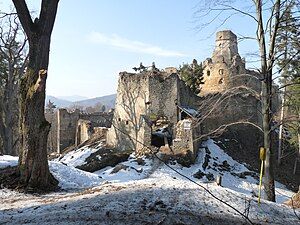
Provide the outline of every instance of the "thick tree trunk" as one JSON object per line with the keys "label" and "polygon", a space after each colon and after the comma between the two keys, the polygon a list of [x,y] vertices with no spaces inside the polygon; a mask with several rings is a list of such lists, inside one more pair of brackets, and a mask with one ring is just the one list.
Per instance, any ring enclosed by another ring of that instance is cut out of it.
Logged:
{"label": "thick tree trunk", "polygon": [[20,103],[21,143],[19,165],[20,179],[20,185],[30,191],[45,190],[52,190],[56,188],[58,183],[56,179],[51,174],[49,170],[47,158],[47,139],[50,128],[50,124],[46,120],[44,114],[45,89],[49,56],[50,36],[45,35],[37,36],[29,40],[30,49],[29,54],[29,65],[25,76],[22,80],[20,90]]}
{"label": "thick tree trunk", "polygon": [[58,181],[50,174],[47,157],[47,138],[50,128],[50,123],[46,121],[44,114],[45,90],[46,86],[47,72],[49,60],[50,41],[55,19],[59,0],[42,0],[40,14],[33,22],[25,0],[12,0],[17,11],[19,19],[27,36],[29,45],[29,61],[25,76],[22,79],[20,87],[20,141],[21,147],[19,153],[19,163],[20,185],[30,191],[47,190],[52,190],[57,187]]}

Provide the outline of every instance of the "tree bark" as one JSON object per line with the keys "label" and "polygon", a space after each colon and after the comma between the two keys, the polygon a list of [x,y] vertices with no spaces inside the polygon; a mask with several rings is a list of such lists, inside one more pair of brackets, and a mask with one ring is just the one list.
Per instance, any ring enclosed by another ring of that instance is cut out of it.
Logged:
{"label": "tree bark", "polygon": [[26,4],[24,0],[12,0],[15,6],[21,23],[27,35],[29,43],[29,61],[25,76],[22,78],[20,88],[20,122],[21,148],[19,152],[19,163],[20,187],[24,188],[29,191],[45,191],[54,190],[57,186],[58,182],[49,171],[47,156],[47,139],[50,128],[50,123],[46,121],[44,114],[45,100],[45,93],[47,74],[49,59],[50,41],[57,10],[58,0],[42,0],[40,16],[33,22],[31,18]]}
{"label": "tree bark", "polygon": [[257,19],[258,26],[257,33],[257,38],[259,46],[261,61],[262,85],[262,112],[263,116],[262,118],[264,138],[264,147],[266,151],[265,167],[263,184],[264,186],[265,197],[267,200],[275,202],[275,185],[273,165],[274,161],[274,154],[273,149],[271,143],[271,129],[272,117],[271,113],[272,105],[272,69],[274,61],[274,55],[276,32],[277,32],[279,20],[280,0],[277,0],[274,4],[274,10],[275,14],[270,17],[272,17],[275,15],[275,23],[274,28],[271,34],[269,46],[269,54],[267,59],[267,54],[265,37],[265,33],[263,21],[262,0],[255,0],[256,7]]}
{"label": "tree bark", "polygon": [[275,202],[275,189],[274,168],[273,170],[274,155],[272,146],[271,135],[271,122],[272,118],[270,110],[271,102],[271,88],[269,82],[270,82],[268,78],[269,77],[271,77],[267,74],[265,79],[262,83],[262,104],[263,120],[264,142],[264,147],[266,151],[265,167],[264,174],[264,178],[263,182],[265,194],[265,199]]}
{"label": "tree bark", "polygon": [[50,128],[50,124],[46,120],[44,114],[45,89],[49,57],[50,37],[46,36],[38,36],[30,41],[29,56],[29,65],[25,77],[21,80],[20,95],[21,103],[20,101],[21,139],[21,147],[19,157],[20,184],[28,189],[49,190],[55,189],[57,182],[50,173],[47,158],[47,139]]}

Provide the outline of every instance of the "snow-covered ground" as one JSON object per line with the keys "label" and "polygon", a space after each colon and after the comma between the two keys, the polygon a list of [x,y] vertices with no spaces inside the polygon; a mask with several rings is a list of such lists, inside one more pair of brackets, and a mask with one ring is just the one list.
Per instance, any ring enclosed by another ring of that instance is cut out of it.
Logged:
{"label": "snow-covered ground", "polygon": [[[83,164],[88,152],[83,150],[81,155],[77,149],[75,153],[77,160],[72,161],[72,166],[67,166],[59,162],[50,162],[50,170],[60,183],[60,187],[65,191],[43,195],[32,195],[19,193],[5,189],[0,189],[0,224],[146,224],[248,224],[245,220],[233,210],[216,199],[200,187],[187,180],[156,159],[144,159],[142,163],[137,161],[133,154],[127,161],[112,168],[107,168],[91,173],[78,170],[73,166]],[[176,163],[170,164],[174,169],[202,185],[216,196],[239,210],[243,214],[247,215],[253,222],[261,224],[300,224],[292,209],[280,203],[290,198],[293,193],[280,184],[276,183],[277,204],[265,201],[258,205],[256,196],[258,189],[256,174],[248,170],[246,166],[235,161],[216,145],[212,140],[208,140],[200,151],[195,164],[189,168],[183,167]],[[0,168],[17,165],[17,158],[9,156],[0,156]],[[220,173],[223,178],[222,187],[218,186],[213,181]]]}
{"label": "snow-covered ground", "polygon": [[98,149],[102,147],[102,142],[100,142],[97,146],[93,148],[85,147],[80,148],[70,152],[65,155],[61,158],[58,158],[52,161],[60,162],[69,166],[75,167],[78,166],[85,164],[85,159],[89,157],[92,153],[96,152]]}

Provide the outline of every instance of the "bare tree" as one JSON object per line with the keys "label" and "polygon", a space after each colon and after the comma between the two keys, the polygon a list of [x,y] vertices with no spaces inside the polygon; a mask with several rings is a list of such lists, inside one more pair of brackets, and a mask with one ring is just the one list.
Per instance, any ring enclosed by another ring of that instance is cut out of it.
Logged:
{"label": "bare tree", "polygon": [[57,187],[58,182],[50,172],[47,159],[47,138],[50,128],[50,123],[46,121],[44,113],[45,103],[45,91],[49,60],[50,41],[56,15],[59,0],[42,0],[40,13],[38,18],[33,21],[29,11],[25,0],[12,0],[17,12],[20,21],[28,39],[29,47],[29,60],[27,69],[25,74],[21,81],[20,92],[20,124],[21,146],[19,154],[19,165],[20,185],[26,189],[31,191],[46,190],[52,190]]}
{"label": "bare tree", "polygon": [[[262,90],[261,97],[261,108],[263,125],[262,127],[264,139],[264,147],[266,152],[264,183],[266,198],[271,201],[275,201],[275,192],[273,167],[274,157],[274,148],[271,142],[272,121],[273,117],[272,112],[272,92],[273,70],[275,58],[275,54],[276,38],[278,34],[278,27],[284,22],[282,16],[286,7],[284,7],[290,0],[263,1],[261,0],[255,0],[247,2],[243,4],[233,4],[238,1],[230,0],[212,0],[210,1],[205,1],[205,7],[199,9],[196,15],[203,19],[200,21],[206,21],[202,18],[208,17],[207,15],[213,15],[205,22],[201,22],[198,27],[199,29],[203,29],[209,26],[213,26],[216,22],[222,20],[215,26],[219,28],[232,18],[238,14],[248,17],[255,24],[256,30],[256,38],[258,45],[260,66],[259,71],[261,75]],[[246,39],[255,39],[252,37],[243,37]]]}
{"label": "bare tree", "polygon": [[2,65],[0,72],[0,85],[1,89],[0,100],[0,137],[2,137],[3,147],[3,154],[17,155],[18,151],[16,150],[18,139],[18,100],[17,96],[19,88],[19,82],[25,70],[28,56],[26,47],[27,41],[19,23],[15,14],[8,14],[0,19],[1,26],[0,29],[0,58]]}

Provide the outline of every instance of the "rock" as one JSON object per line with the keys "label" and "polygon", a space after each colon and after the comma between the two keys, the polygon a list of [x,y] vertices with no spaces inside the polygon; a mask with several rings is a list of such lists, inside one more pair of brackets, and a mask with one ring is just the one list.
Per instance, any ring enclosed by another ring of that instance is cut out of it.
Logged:
{"label": "rock", "polygon": [[214,181],[215,179],[213,174],[211,173],[209,173],[205,175],[208,181]]}
{"label": "rock", "polygon": [[85,160],[86,164],[76,167],[76,168],[89,172],[94,172],[102,169],[108,166],[114,167],[115,166],[122,162],[126,161],[129,157],[132,152],[133,151],[122,151],[114,149],[111,149],[103,148],[93,153]]}
{"label": "rock", "polygon": [[120,170],[125,170],[130,167],[122,164],[118,164],[118,165],[114,167],[114,168],[111,172],[110,174],[118,173]]}
{"label": "rock", "polygon": [[204,173],[200,170],[194,174],[193,177],[199,179],[203,178],[206,174]]}

